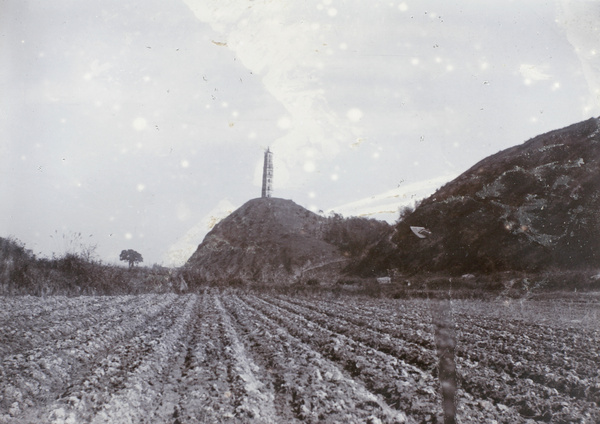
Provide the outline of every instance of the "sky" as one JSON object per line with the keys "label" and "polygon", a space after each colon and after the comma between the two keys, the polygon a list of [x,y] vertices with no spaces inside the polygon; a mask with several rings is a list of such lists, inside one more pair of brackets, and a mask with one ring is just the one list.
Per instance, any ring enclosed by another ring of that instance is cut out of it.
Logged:
{"label": "sky", "polygon": [[144,256],[144,265],[183,265],[215,223],[249,200],[260,196],[263,153],[268,146],[274,154],[274,196],[289,199],[315,212],[365,216],[394,222],[400,208],[428,195],[487,156],[540,134],[600,115],[600,2],[582,0],[474,1],[424,0],[304,0],[0,0],[0,237],[15,237],[40,257],[58,256],[83,246],[92,247],[98,260],[115,264],[122,249],[134,249]]}

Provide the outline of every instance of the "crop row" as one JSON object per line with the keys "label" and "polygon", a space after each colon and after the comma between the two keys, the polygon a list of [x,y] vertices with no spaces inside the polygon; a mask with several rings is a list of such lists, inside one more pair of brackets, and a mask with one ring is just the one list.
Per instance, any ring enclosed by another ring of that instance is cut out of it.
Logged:
{"label": "crop row", "polygon": [[[118,322],[111,319],[104,320],[102,316],[89,317],[80,321],[91,323],[88,328],[83,327],[73,332],[69,338],[61,338],[15,355],[6,355],[0,367],[0,378],[2,382],[0,403],[4,411],[9,411],[11,416],[17,416],[37,405],[50,403],[53,399],[69,397],[72,386],[79,384],[89,386],[93,383],[86,377],[95,375],[103,377],[103,388],[107,395],[119,383],[115,380],[111,380],[105,369],[117,369],[124,355],[123,350],[134,345],[134,351],[127,355],[127,360],[133,364],[129,367],[133,369],[142,357],[139,352],[149,347],[154,337],[162,333],[179,313],[184,299],[173,295],[168,295],[161,298],[153,296],[144,296],[118,314],[111,310],[111,303],[107,304],[106,317],[119,316]],[[54,322],[54,327],[69,326],[70,322]],[[121,310],[118,300],[114,308]],[[97,397],[98,393],[94,392],[93,397]]]}
{"label": "crop row", "polygon": [[[513,407],[524,419],[537,418],[541,420],[568,419],[589,415],[597,418],[598,386],[596,377],[580,378],[567,368],[551,368],[543,362],[545,355],[539,355],[540,361],[528,360],[524,357],[534,348],[527,345],[527,334],[486,331],[470,317],[462,316],[457,324],[457,336],[456,359],[459,370],[459,382],[466,395],[478,399],[488,399],[505,413],[507,407]],[[415,331],[406,330],[406,321],[411,321],[420,314],[431,314],[429,305],[421,303],[420,311],[410,310],[408,320],[387,310],[380,311],[381,318],[374,317],[373,310],[364,305],[357,306],[350,302],[346,303],[279,298],[270,301],[311,321],[317,322],[333,331],[341,332],[374,348],[381,349],[426,370],[427,360],[435,362],[435,352],[422,352],[417,355],[405,346],[413,347],[401,339],[415,340]],[[574,358],[567,358],[577,362],[577,367],[593,375],[597,374],[597,367],[587,362],[585,352],[580,363]],[[505,337],[511,340],[512,344],[493,343],[499,337]],[[397,301],[398,309],[405,308],[413,302]],[[547,344],[536,348],[552,351],[554,346]],[[422,317],[420,322],[431,322],[431,318]],[[430,334],[425,340],[429,340],[434,336]],[[372,325],[367,324],[372,319]]]}
{"label": "crop row", "polygon": [[[263,369],[268,371],[263,374],[271,376],[271,382],[276,392],[281,416],[285,417],[285,422],[302,422],[315,423],[324,421],[353,423],[372,422],[402,423],[407,419],[403,411],[390,408],[381,397],[374,394],[359,380],[353,378],[342,370],[338,364],[326,358],[312,346],[291,334],[287,329],[258,309],[251,306],[237,297],[228,297],[223,300],[243,332],[245,341]],[[285,416],[285,411],[289,411],[293,414]]]}
{"label": "crop row", "polygon": [[144,300],[131,296],[120,296],[115,298],[95,297],[72,298],[60,297],[52,297],[41,302],[33,297],[19,298],[19,302],[10,302],[11,298],[0,298],[0,338],[2,342],[0,346],[0,360],[8,353],[14,355],[35,348],[39,348],[49,343],[54,344],[59,340],[76,339],[75,332],[88,328],[97,323],[99,315],[105,320],[117,323],[121,312],[144,302]]}
{"label": "crop row", "polygon": [[432,337],[419,338],[419,335],[431,335],[424,328],[413,330],[374,319],[370,325],[370,317],[347,313],[334,305],[327,309],[311,306],[305,302],[299,303],[295,301],[278,298],[279,299],[268,299],[272,304],[304,317],[338,334],[345,334],[353,339],[380,351],[391,355],[426,372],[436,372],[437,358],[435,351],[435,345],[429,341]]}
{"label": "crop row", "polygon": [[[64,298],[0,298],[0,336],[5,337],[0,348],[0,423],[47,422],[58,424],[81,422],[101,423],[154,422],[312,423],[323,422],[374,423],[431,423],[443,421],[438,365],[441,352],[441,329],[456,337],[444,341],[454,354],[459,384],[455,395],[458,422],[530,423],[600,422],[598,354],[600,346],[598,331],[591,326],[572,328],[568,321],[555,322],[545,314],[543,323],[530,322],[484,305],[453,301],[441,314],[438,303],[421,300],[377,300],[354,297],[318,299],[207,290],[203,294]],[[581,305],[576,314],[588,314]]]}
{"label": "crop row", "polygon": [[361,380],[370,391],[383,397],[387,404],[394,408],[405,412],[409,417],[418,421],[432,420],[441,416],[441,400],[437,392],[437,381],[430,372],[426,372],[395,357],[345,335],[331,330],[313,320],[292,312],[266,300],[253,297],[244,297],[246,302],[264,313],[293,335],[338,365],[353,378]]}

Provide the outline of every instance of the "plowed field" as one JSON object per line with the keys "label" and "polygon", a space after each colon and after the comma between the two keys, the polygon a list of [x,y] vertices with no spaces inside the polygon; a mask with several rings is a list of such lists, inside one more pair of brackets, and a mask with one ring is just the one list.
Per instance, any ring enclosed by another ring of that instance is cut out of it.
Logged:
{"label": "plowed field", "polygon": [[[355,423],[443,423],[432,301],[367,299],[354,297],[316,298],[215,291],[200,294],[65,298],[0,297],[0,423],[292,423],[296,422]],[[455,357],[458,380],[456,399],[458,423],[600,422],[600,334],[597,302],[493,302],[453,301],[448,315],[456,336]]]}

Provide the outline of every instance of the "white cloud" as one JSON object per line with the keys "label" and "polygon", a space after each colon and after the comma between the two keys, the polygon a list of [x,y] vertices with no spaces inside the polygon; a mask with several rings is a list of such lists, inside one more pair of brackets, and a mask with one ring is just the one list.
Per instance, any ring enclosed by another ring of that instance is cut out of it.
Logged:
{"label": "white cloud", "polygon": [[600,111],[600,55],[596,54],[600,32],[597,22],[598,17],[600,14],[600,2],[594,1],[578,1],[560,0],[558,10],[559,22],[566,31],[567,37],[580,61],[589,88],[590,94],[588,105],[584,107],[584,114],[586,117],[590,113],[598,114]]}
{"label": "white cloud", "polygon": [[[163,258],[163,263],[167,266],[182,266],[190,257],[195,251],[206,235],[217,223],[233,212],[236,208],[229,200],[223,199],[204,217],[173,244],[168,249]],[[180,205],[181,208],[188,209],[186,205]],[[186,216],[190,215],[190,211],[185,211]]]}
{"label": "white cloud", "polygon": [[191,216],[191,211],[190,209],[185,202],[180,202],[177,206],[177,217],[180,221],[184,221],[188,220]]}
{"label": "white cloud", "polygon": [[[184,0],[199,20],[209,24],[214,30],[218,31],[239,60],[255,75],[261,75],[264,87],[286,110],[287,116],[278,120],[276,125],[288,133],[270,144],[273,151],[278,169],[275,188],[298,183],[298,179],[304,177],[298,172],[306,169],[300,152],[311,146],[319,152],[314,161],[332,157],[339,153],[345,139],[352,138],[352,130],[330,107],[319,84],[319,72],[324,67],[322,51],[326,34],[333,31],[330,25],[313,21],[315,10],[302,3],[291,6],[288,2],[254,2],[250,8],[246,0]],[[330,8],[328,12],[331,17],[336,15]]]}
{"label": "white cloud", "polygon": [[327,210],[327,213],[333,212],[340,213],[345,216],[363,216],[387,221],[391,223],[395,221],[398,217],[399,208],[405,206],[412,205],[418,200],[425,198],[432,194],[441,186],[454,178],[458,175],[452,174],[408,184],[400,184],[397,188],[352,202],[336,206]]}
{"label": "white cloud", "polygon": [[348,119],[353,122],[357,122],[361,120],[363,116],[363,112],[358,108],[353,108],[349,110],[348,109],[347,115]]}
{"label": "white cloud", "polygon": [[310,173],[315,171],[316,169],[316,167],[315,162],[311,161],[306,161],[304,164],[303,168],[305,172]]}
{"label": "white cloud", "polygon": [[531,83],[531,82],[548,80],[552,78],[549,74],[545,72],[545,67],[528,64],[522,64],[519,69],[519,72],[526,82]]}
{"label": "white cloud", "polygon": [[288,130],[293,126],[292,121],[288,116],[284,116],[279,119],[277,123],[278,127],[284,130]]}

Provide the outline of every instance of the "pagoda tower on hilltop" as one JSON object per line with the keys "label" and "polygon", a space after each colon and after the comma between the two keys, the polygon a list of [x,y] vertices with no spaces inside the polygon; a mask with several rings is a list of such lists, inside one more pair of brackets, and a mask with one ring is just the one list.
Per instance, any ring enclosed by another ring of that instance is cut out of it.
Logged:
{"label": "pagoda tower on hilltop", "polygon": [[272,158],[273,154],[268,147],[264,154],[264,161],[263,174],[261,198],[267,198],[271,197],[273,189],[272,187],[273,177],[273,160]]}

